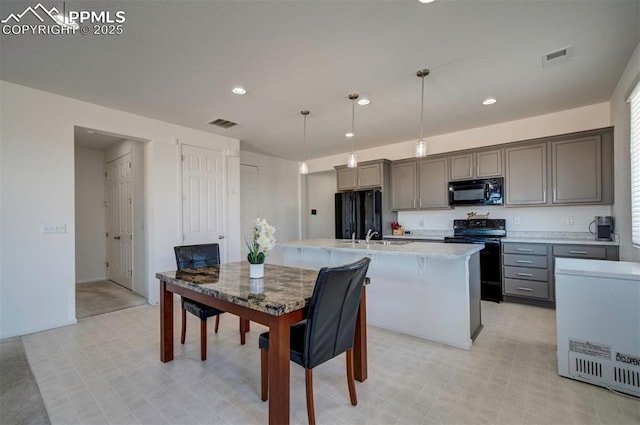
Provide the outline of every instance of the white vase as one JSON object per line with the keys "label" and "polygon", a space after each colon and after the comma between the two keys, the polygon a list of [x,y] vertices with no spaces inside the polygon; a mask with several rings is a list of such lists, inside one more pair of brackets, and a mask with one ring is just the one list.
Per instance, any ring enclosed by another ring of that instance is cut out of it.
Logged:
{"label": "white vase", "polygon": [[264,276],[264,263],[260,264],[251,264],[250,262],[249,277],[252,279],[263,278]]}

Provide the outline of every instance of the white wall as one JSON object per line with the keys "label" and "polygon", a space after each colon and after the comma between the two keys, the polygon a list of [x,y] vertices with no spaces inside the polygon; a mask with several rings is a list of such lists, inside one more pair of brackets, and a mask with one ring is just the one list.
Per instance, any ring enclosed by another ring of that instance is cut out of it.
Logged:
{"label": "white wall", "polygon": [[[147,202],[145,248],[147,259],[146,279],[150,302],[158,302],[159,285],[155,277],[155,271],[175,269],[172,247],[178,244],[180,239],[178,174],[179,170],[178,143],[215,148],[233,153],[239,150],[239,140],[199,131],[115,110],[2,81],[0,103],[0,141],[0,167],[2,171],[0,193],[0,339],[75,323],[75,272],[74,125],[151,141],[145,147],[147,189],[145,198]],[[239,166],[227,166],[226,191],[228,209],[238,205],[237,192],[227,192],[229,188],[236,190],[239,185]],[[237,221],[228,220],[228,234],[238,237],[228,241],[228,250],[239,259],[240,239]],[[40,228],[43,223],[67,224],[67,234],[41,235]],[[239,217],[239,210],[229,210],[229,217]],[[233,163],[233,154],[226,161]]]}
{"label": "white wall", "polygon": [[75,266],[75,279],[76,283],[92,282],[106,279],[105,257],[106,259],[105,226],[104,168],[105,160],[104,151],[82,148],[75,148]]}
{"label": "white wall", "polygon": [[[471,148],[475,148],[511,142],[574,132],[611,126],[609,112],[609,101],[583,107],[482,127],[430,137],[426,139],[428,144],[428,154],[435,154]],[[416,139],[404,142],[397,143],[357,152],[359,162],[384,158],[394,160],[413,157]],[[347,153],[309,160],[308,164],[310,173],[332,169],[336,165],[346,164]]]}
{"label": "white wall", "polygon": [[299,210],[300,176],[298,172],[298,163],[293,161],[268,156],[251,152],[240,151],[240,163],[259,167],[259,198],[258,203],[261,218],[265,218],[272,225],[276,227],[276,240],[282,241],[299,239],[299,231],[300,227]]}
{"label": "white wall", "polygon": [[[337,179],[335,170],[330,170],[323,172],[308,174],[304,177],[305,183],[305,191],[304,202],[302,210],[303,224],[303,238],[335,238],[335,209],[334,194],[337,190]],[[311,215],[311,209],[317,209],[317,215]]]}
{"label": "white wall", "polygon": [[[447,134],[435,136],[428,139],[430,153],[433,154],[505,143],[610,126],[609,111],[609,102],[579,108],[483,127]],[[589,223],[597,215],[612,215],[612,206],[587,206],[511,208],[499,206],[485,208],[481,207],[457,208],[450,210],[443,210],[408,212],[398,212],[398,221],[408,230],[451,230],[453,218],[466,218],[466,213],[472,211],[479,213],[491,212],[490,217],[507,219],[507,229],[514,231],[544,231],[587,232]],[[394,160],[413,157],[415,141],[409,141],[358,152],[359,161],[363,161],[383,158]],[[344,164],[346,155],[336,155],[308,161],[310,171],[332,170],[335,165]],[[314,187],[308,186],[306,196],[312,198],[325,198],[332,200],[336,184],[330,194],[324,186]],[[573,217],[574,225],[567,224],[567,217]],[[514,221],[516,217],[520,218],[520,225],[515,225]]]}
{"label": "white wall", "polygon": [[615,190],[615,203],[612,211],[615,218],[615,232],[620,235],[620,244],[621,260],[628,261],[640,261],[640,248],[633,247],[631,242],[630,167],[629,155],[630,151],[630,112],[629,105],[626,101],[635,83],[640,81],[640,43],[639,43],[628,63],[618,83],[611,99],[611,121],[615,127],[614,136]]}

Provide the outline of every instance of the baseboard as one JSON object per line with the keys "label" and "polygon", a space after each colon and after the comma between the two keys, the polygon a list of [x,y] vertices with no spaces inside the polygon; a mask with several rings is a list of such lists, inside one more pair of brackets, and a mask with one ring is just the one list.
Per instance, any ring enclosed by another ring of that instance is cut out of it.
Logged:
{"label": "baseboard", "polygon": [[84,280],[80,280],[76,281],[76,284],[92,283],[94,282],[105,281],[109,279],[105,276],[106,277],[88,279]]}
{"label": "baseboard", "polygon": [[29,328],[16,332],[12,332],[5,335],[0,335],[0,339],[18,336],[22,336],[30,334],[49,330],[61,327],[73,325],[77,325],[77,319],[74,319],[57,323],[52,325],[48,325],[41,327]]}

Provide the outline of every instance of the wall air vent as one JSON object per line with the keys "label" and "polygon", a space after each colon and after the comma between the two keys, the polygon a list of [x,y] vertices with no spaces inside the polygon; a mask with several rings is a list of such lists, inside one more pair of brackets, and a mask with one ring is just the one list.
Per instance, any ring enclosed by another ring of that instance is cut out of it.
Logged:
{"label": "wall air vent", "polygon": [[227,129],[233,127],[237,125],[237,123],[227,120],[219,118],[208,123],[208,124],[213,125]]}
{"label": "wall air vent", "polygon": [[559,64],[568,61],[573,55],[573,46],[569,46],[552,52],[550,52],[542,55],[542,67],[547,67],[553,65]]}

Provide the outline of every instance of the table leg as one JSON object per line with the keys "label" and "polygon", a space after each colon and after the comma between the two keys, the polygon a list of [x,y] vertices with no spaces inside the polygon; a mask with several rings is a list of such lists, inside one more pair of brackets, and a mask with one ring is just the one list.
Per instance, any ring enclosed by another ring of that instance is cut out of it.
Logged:
{"label": "table leg", "polygon": [[160,290],[160,356],[162,362],[167,362],[173,360],[174,355],[173,348],[173,293],[167,290],[165,281],[161,281]]}
{"label": "table leg", "polygon": [[363,383],[367,378],[368,373],[367,368],[367,340],[366,317],[366,287],[363,287],[356,324],[356,328],[354,342],[354,350],[353,354],[354,360],[354,371],[355,379]]}
{"label": "table leg", "polygon": [[290,418],[290,326],[285,314],[285,316],[274,317],[269,326],[269,390],[268,394],[269,400],[269,424],[289,424]]}

